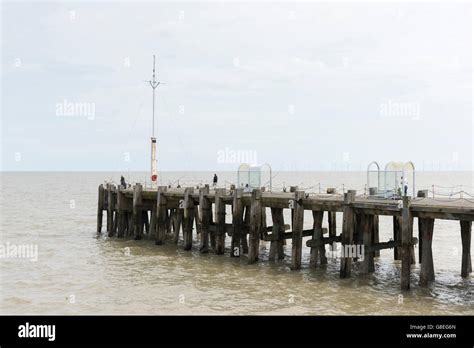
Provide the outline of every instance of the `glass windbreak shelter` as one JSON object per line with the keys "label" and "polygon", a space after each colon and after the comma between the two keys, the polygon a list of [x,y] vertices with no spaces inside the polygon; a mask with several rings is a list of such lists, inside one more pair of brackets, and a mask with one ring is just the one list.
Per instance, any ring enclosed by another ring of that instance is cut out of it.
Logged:
{"label": "glass windbreak shelter", "polygon": [[404,194],[404,186],[408,185],[407,195],[415,196],[415,169],[414,165],[411,161],[407,162],[394,162],[394,161],[387,163],[383,171],[380,171],[380,167],[376,161],[369,163],[367,170],[367,186],[371,195],[383,198],[401,198]]}
{"label": "glass windbreak shelter", "polygon": [[256,165],[252,165],[244,163],[239,166],[237,175],[237,179],[238,187],[243,188],[245,192],[251,192],[254,188],[258,188],[265,187],[268,191],[272,191],[272,172],[270,164]]}

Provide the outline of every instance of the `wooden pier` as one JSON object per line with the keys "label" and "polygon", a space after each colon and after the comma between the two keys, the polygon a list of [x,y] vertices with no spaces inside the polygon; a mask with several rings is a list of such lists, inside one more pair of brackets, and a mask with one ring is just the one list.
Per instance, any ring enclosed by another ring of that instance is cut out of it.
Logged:
{"label": "wooden pier", "polygon": [[[421,264],[420,275],[420,285],[425,286],[435,278],[432,248],[432,239],[435,219],[460,220],[462,247],[461,277],[467,278],[472,271],[470,250],[472,222],[474,218],[474,203],[467,200],[437,199],[428,198],[428,191],[419,191],[416,198],[404,197],[400,200],[382,199],[369,195],[358,195],[354,189],[337,195],[334,189],[328,189],[326,194],[308,194],[294,187],[288,192],[267,192],[263,189],[254,189],[250,194],[242,189],[210,189],[208,185],[201,187],[173,188],[161,185],[157,190],[145,189],[139,183],[130,188],[118,187],[112,184],[98,186],[97,232],[101,234],[104,210],[107,216],[107,232],[109,237],[132,237],[137,240],[143,238],[154,240],[157,246],[165,243],[167,235],[173,234],[173,242],[177,245],[181,231],[185,250],[192,250],[194,237],[200,236],[200,253],[206,253],[211,250],[216,254],[224,254],[226,235],[231,237],[230,257],[246,255],[249,263],[256,263],[259,258],[259,247],[261,242],[270,242],[269,260],[283,259],[286,240],[291,239],[291,269],[298,270],[302,265],[303,238],[312,237],[306,241],[306,246],[311,248],[310,267],[328,263],[325,245],[339,246],[340,250],[354,250],[356,245],[363,246],[364,256],[360,261],[352,254],[340,258],[340,278],[351,277],[352,262],[360,262],[359,273],[374,273],[374,260],[382,249],[394,248],[394,260],[401,260],[401,290],[410,289],[411,265],[415,263],[414,245],[419,244],[418,257]],[[383,242],[379,241],[379,219],[381,215],[393,216],[393,239]],[[313,229],[304,230],[304,210],[313,211]],[[343,213],[342,234],[336,235],[336,213]],[[292,223],[285,225],[283,209],[291,210]],[[232,223],[226,223],[226,208],[229,204],[232,208]],[[419,233],[416,239],[413,235],[413,222],[417,218]],[[324,212],[327,212],[328,228],[322,228]],[[272,226],[267,226],[267,213],[271,214]]]}

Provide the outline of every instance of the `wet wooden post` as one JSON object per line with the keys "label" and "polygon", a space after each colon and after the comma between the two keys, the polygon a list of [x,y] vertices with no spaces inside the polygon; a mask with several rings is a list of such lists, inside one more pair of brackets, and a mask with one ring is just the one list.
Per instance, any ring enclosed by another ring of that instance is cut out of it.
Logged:
{"label": "wet wooden post", "polygon": [[420,276],[420,286],[426,286],[429,281],[433,281],[435,279],[433,258],[432,251],[432,242],[434,226],[434,219],[430,218],[419,218],[419,224],[421,232],[421,241],[420,245],[422,249],[422,254]]}
{"label": "wet wooden post", "polygon": [[[422,233],[421,220],[422,219],[418,218],[418,247],[419,261],[420,265],[422,261],[422,240],[423,242]],[[417,198],[427,198],[428,196],[428,190],[419,190],[417,193]]]}
{"label": "wet wooden post", "polygon": [[107,206],[107,225],[108,237],[112,237],[114,233],[114,223],[115,201],[115,185],[111,184],[107,184],[107,197],[108,201]]}
{"label": "wet wooden post", "polygon": [[[393,240],[396,241],[401,241],[401,216],[393,216]],[[394,250],[394,260],[401,260],[401,249],[395,245]]]}
{"label": "wet wooden post", "polygon": [[118,224],[117,237],[119,238],[124,237],[125,229],[126,202],[126,198],[123,192],[123,188],[119,186],[117,190],[117,226]]}
{"label": "wet wooden post", "polygon": [[461,228],[462,250],[462,256],[461,275],[463,278],[467,278],[472,271],[472,267],[470,249],[471,241],[472,221],[460,221]]}
{"label": "wet wooden post", "polygon": [[[335,238],[336,236],[336,230],[337,232],[336,226],[337,212],[333,211],[328,211],[328,232],[329,232],[328,236],[331,238]],[[336,189],[334,188],[327,188],[326,194],[334,194],[336,193]],[[330,244],[330,250],[333,250],[333,244]]]}
{"label": "wet wooden post", "polygon": [[142,239],[143,232],[142,209],[142,196],[143,188],[141,184],[138,183],[133,186],[133,206],[132,210],[133,214],[133,219],[132,217],[134,228],[134,240],[138,240]]}
{"label": "wet wooden post", "polygon": [[180,230],[182,230],[183,226],[183,221],[184,211],[183,206],[184,208],[184,203],[179,203],[179,205],[175,212],[175,216],[173,229],[174,233],[174,243],[178,245],[179,240]]}
{"label": "wet wooden post", "polygon": [[412,245],[413,232],[412,228],[413,224],[413,220],[410,209],[410,197],[404,195],[403,200],[403,204],[401,220],[401,259],[402,263],[401,268],[401,290],[408,290],[410,287],[410,278],[412,259],[412,255],[413,243]]}
{"label": "wet wooden post", "polygon": [[364,274],[371,273],[375,271],[374,260],[374,252],[370,250],[373,244],[373,227],[374,215],[361,214],[361,224],[362,242],[364,246],[364,258],[365,259],[361,260],[360,272]]}
{"label": "wet wooden post", "polygon": [[323,241],[323,234],[322,223],[324,215],[324,211],[312,211],[314,221],[313,226],[313,233],[312,240],[315,241],[320,242],[320,246],[316,247],[311,247],[310,267],[316,267],[318,263],[319,258],[321,265],[327,264],[327,260],[325,252],[325,245]]}
{"label": "wet wooden post", "polygon": [[[343,221],[341,240],[341,244],[342,252],[345,253],[347,249],[346,246],[353,244],[353,237],[355,220],[355,216],[354,211],[352,205],[354,203],[356,194],[356,190],[350,190],[344,194]],[[343,254],[341,260],[340,274],[340,278],[346,278],[350,277],[351,273],[351,267],[352,259],[351,255],[347,255]]]}
{"label": "wet wooden post", "polygon": [[201,236],[200,253],[209,253],[209,229],[212,218],[211,203],[207,196],[209,193],[209,185],[205,185],[205,188],[200,188],[199,193],[199,206],[198,208],[200,217],[201,225]]}
{"label": "wet wooden post", "polygon": [[304,216],[303,199],[305,196],[305,191],[296,191],[294,200],[290,200],[290,204],[289,207],[292,208],[293,218],[292,249],[291,270],[297,270],[301,268],[302,254],[302,236],[304,220]]}
{"label": "wet wooden post", "polygon": [[[370,221],[372,237],[371,240],[371,244],[378,244],[379,242],[379,216],[377,215],[371,215],[371,221]],[[376,196],[378,193],[378,187],[369,187],[369,196]],[[376,250],[373,254],[374,257],[379,257],[380,255],[380,250]]]}
{"label": "wet wooden post", "polygon": [[[379,242],[379,216],[377,215],[373,215],[372,220],[372,244],[378,244]],[[376,250],[374,253],[374,257],[380,257],[380,250]]]}
{"label": "wet wooden post", "polygon": [[243,193],[243,189],[234,189],[234,193],[232,209],[232,223],[233,227],[231,243],[231,257],[239,257],[241,253],[241,243],[243,224],[243,205],[242,201]]}
{"label": "wet wooden post", "polygon": [[255,263],[258,259],[260,239],[261,223],[262,221],[261,216],[262,210],[261,193],[261,189],[253,189],[251,197],[250,217],[249,240],[249,263]]}
{"label": "wet wooden post", "polygon": [[193,229],[193,225],[195,214],[194,209],[195,211],[194,201],[192,196],[194,192],[194,187],[186,187],[184,195],[184,209],[183,232],[184,246],[184,250],[192,250],[193,233],[192,235]]}
{"label": "wet wooden post", "polygon": [[224,254],[225,244],[226,228],[225,224],[226,208],[225,202],[223,200],[225,193],[225,189],[220,188],[215,190],[215,239],[216,243],[215,252],[218,256]]}
{"label": "wet wooden post", "polygon": [[243,229],[241,237],[242,254],[248,254],[249,250],[248,241],[248,237],[250,229],[250,206],[245,206],[244,221]]}
{"label": "wet wooden post", "polygon": [[98,198],[97,217],[97,233],[100,234],[102,229],[103,219],[104,198],[104,188],[103,184],[100,184],[98,188]]}
{"label": "wet wooden post", "polygon": [[279,260],[284,259],[284,235],[285,231],[283,209],[281,208],[271,208],[271,212],[273,225],[272,230],[272,238],[270,246],[269,259],[272,260],[278,259]]}
{"label": "wet wooden post", "polygon": [[159,186],[157,192],[156,215],[156,223],[155,234],[156,232],[155,243],[157,245],[162,245],[165,240],[166,231],[167,209],[167,200],[165,194],[167,190],[167,186]]}

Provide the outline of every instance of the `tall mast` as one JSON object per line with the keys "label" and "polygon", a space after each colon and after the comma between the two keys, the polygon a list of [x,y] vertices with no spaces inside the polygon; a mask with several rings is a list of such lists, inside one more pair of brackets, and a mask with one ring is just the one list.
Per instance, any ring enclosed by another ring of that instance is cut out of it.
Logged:
{"label": "tall mast", "polygon": [[152,80],[148,81],[152,89],[153,96],[152,105],[152,120],[151,153],[151,176],[152,188],[157,189],[157,184],[158,180],[157,171],[156,149],[155,126],[155,90],[161,82],[156,81],[155,62],[155,55],[153,55],[153,71]]}
{"label": "tall mast", "polygon": [[152,137],[156,136],[155,135],[155,90],[158,86],[161,83],[156,81],[155,63],[156,57],[155,59],[155,55],[153,55],[153,71],[152,80],[149,81],[150,86],[152,87],[153,93],[152,112]]}

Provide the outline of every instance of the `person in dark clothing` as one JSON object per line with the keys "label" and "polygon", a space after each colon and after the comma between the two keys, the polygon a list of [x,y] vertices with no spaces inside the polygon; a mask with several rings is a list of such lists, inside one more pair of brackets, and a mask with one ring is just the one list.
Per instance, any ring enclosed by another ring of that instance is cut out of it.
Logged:
{"label": "person in dark clothing", "polygon": [[123,176],[121,176],[120,183],[121,187],[125,189],[127,188],[127,185]]}
{"label": "person in dark clothing", "polygon": [[214,173],[213,182],[213,186],[215,187],[217,185],[218,179],[217,175],[215,174]]}

